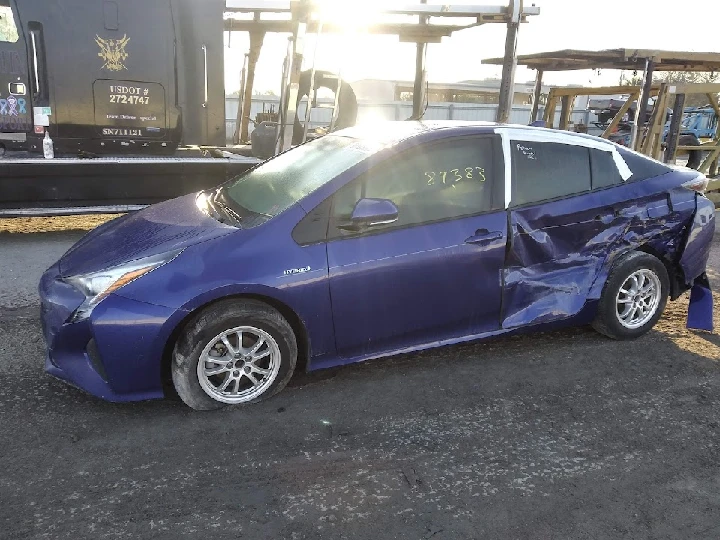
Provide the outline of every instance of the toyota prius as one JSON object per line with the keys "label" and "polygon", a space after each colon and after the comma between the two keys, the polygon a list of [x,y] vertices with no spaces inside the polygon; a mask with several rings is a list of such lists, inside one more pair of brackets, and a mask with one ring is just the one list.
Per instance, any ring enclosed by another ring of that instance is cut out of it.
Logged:
{"label": "toyota prius", "polygon": [[46,372],[105,400],[126,401],[161,398],[170,380],[183,402],[198,410],[253,403],[273,396],[286,385],[297,367],[314,370],[505,334],[589,324],[609,338],[626,339],[641,337],[655,325],[668,302],[690,289],[694,327],[711,329],[711,295],[705,271],[714,230],[715,207],[702,195],[708,180],[696,171],[671,167],[599,138],[538,128],[492,124],[396,122],[340,131],[294,148],[215,189],[170,200],[108,222],[85,236],[45,273],[40,284],[43,330],[47,345]]}

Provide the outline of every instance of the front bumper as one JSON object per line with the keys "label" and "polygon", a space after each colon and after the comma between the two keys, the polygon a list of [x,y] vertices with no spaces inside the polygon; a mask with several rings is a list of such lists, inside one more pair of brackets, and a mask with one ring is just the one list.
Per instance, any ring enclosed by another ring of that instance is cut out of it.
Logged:
{"label": "front bumper", "polygon": [[44,273],[39,286],[42,327],[47,346],[45,366],[47,373],[102,399],[116,402],[163,398],[161,363],[164,347],[170,334],[169,327],[175,310],[124,298],[116,295],[110,295],[95,308],[88,319],[70,323],[73,312],[84,302],[84,295],[60,279],[57,264]]}

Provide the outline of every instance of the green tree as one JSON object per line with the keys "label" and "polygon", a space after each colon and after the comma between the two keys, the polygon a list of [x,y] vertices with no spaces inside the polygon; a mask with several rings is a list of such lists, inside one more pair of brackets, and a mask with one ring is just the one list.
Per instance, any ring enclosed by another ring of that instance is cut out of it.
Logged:
{"label": "green tree", "polygon": [[[654,78],[654,82],[663,82],[673,84],[697,84],[718,83],[719,75],[713,72],[693,72],[677,71],[675,72],[668,72],[660,73]],[[685,107],[695,107],[708,105],[708,96],[705,94],[688,94],[686,98]],[[714,98],[717,103],[718,96],[715,93]]]}

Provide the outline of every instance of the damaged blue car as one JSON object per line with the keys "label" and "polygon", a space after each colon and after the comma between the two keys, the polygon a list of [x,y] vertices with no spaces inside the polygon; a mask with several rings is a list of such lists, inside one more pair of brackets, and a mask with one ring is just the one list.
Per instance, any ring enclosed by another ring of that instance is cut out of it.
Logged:
{"label": "damaged blue car", "polygon": [[670,167],[599,138],[536,128],[492,124],[399,122],[340,131],[292,149],[216,189],[171,200],[116,219],[89,233],[44,274],[40,286],[43,328],[48,347],[46,371],[100,398],[118,402],[161,397],[170,381],[186,405],[201,410],[257,402],[282,390],[297,367],[312,370],[510,333],[588,324],[612,339],[637,338],[657,323],[667,303],[691,288],[691,326],[712,328],[712,299],[705,271],[715,226],[715,206],[702,195],[708,180],[696,171]]}

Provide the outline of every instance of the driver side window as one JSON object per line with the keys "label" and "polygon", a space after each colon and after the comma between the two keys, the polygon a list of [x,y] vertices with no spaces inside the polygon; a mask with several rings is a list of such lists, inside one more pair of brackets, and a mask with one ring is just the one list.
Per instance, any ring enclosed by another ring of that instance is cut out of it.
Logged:
{"label": "driver side window", "polygon": [[427,144],[395,156],[375,167],[364,175],[340,189],[334,196],[330,233],[331,238],[351,234],[337,227],[349,223],[354,207],[361,198],[389,199],[398,207],[398,220],[391,224],[373,227],[372,231],[403,227],[457,218],[486,212],[493,208],[493,179],[496,167],[493,137],[468,137]]}

